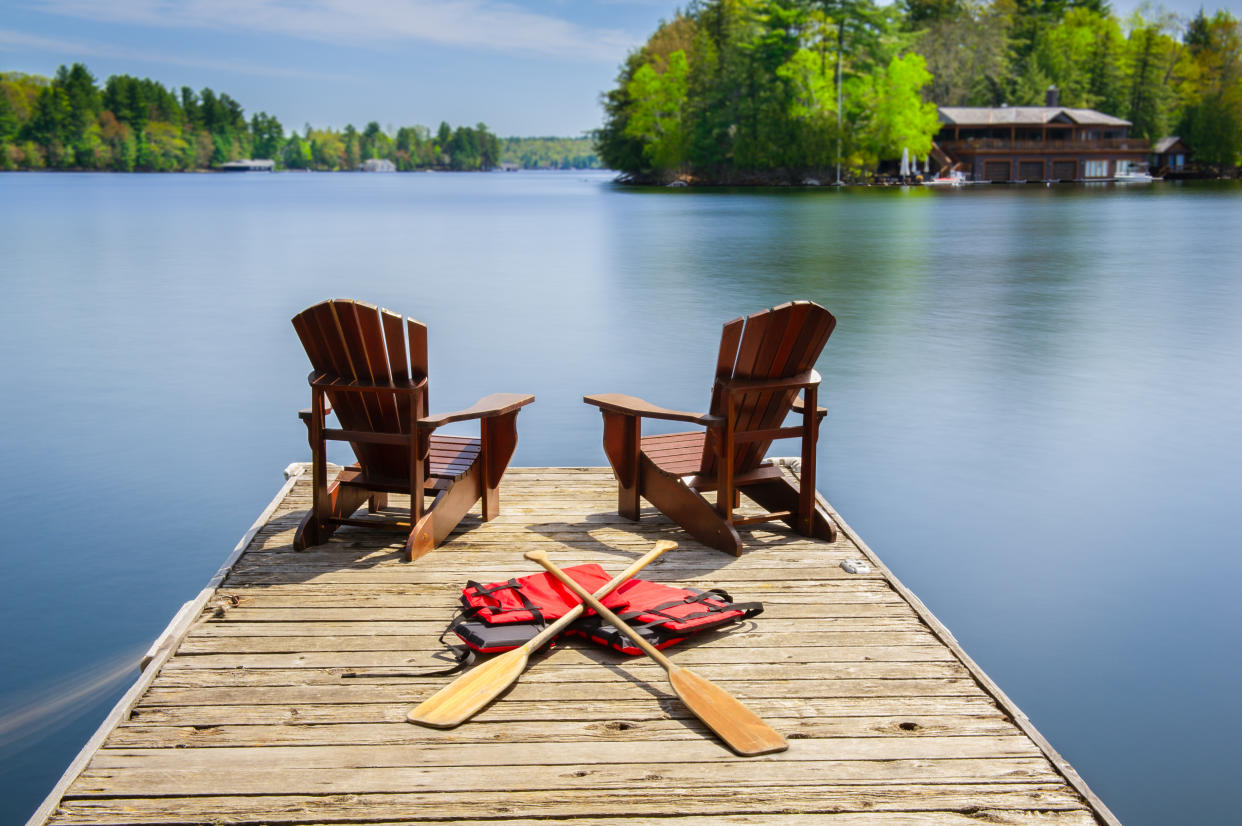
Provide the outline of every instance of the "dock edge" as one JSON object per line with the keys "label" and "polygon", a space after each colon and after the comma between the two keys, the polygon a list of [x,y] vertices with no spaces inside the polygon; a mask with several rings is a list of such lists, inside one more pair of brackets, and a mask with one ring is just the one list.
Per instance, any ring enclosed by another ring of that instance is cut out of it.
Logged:
{"label": "dock edge", "polygon": [[[931,631],[959,660],[981,687],[1013,721],[1016,726],[1030,738],[1075,791],[1084,798],[1094,813],[1105,826],[1122,826],[1122,824],[1066,759],[1059,753],[1034,725],[1029,718],[966,652],[952,633],[917,596],[899,580],[868,545],[845,521],[817,489],[815,493],[818,504],[830,515],[837,527],[853,541],[874,567],[884,571],[886,578],[894,589],[910,606]],[[800,460],[796,458],[773,458],[774,462],[799,479]]]}
{"label": "dock edge", "polygon": [[184,604],[156,640],[140,667],[142,671],[137,680],[120,699],[81,749],[40,805],[26,822],[26,826],[43,826],[58,806],[64,794],[81,773],[112,730],[125,718],[141,698],[194,623],[190,619],[200,614],[218,587],[228,575],[258,532],[267,522],[309,465],[295,462],[285,469],[285,482],[242,537],[225,561],[194,600]]}

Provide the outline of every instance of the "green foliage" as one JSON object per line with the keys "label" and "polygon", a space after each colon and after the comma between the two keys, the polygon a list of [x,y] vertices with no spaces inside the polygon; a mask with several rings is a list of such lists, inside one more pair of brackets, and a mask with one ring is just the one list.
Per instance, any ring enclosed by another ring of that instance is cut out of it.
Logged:
{"label": "green foliage", "polygon": [[252,116],[249,126],[252,137],[252,157],[262,159],[276,159],[280,156],[285,140],[283,128],[277,118],[261,111]]}
{"label": "green foliage", "polygon": [[514,164],[523,169],[577,169],[600,168],[601,162],[590,137],[570,138],[545,137],[524,138],[511,137],[503,139],[501,146],[501,162]]}
{"label": "green foliage", "polygon": [[923,57],[912,53],[898,57],[894,57],[881,75],[869,75],[860,81],[858,94],[864,104],[866,114],[861,120],[859,149],[870,163],[899,156],[906,150],[916,157],[930,154],[932,137],[939,129],[938,111],[935,104],[923,102],[920,91],[930,80]]}
{"label": "green foliage", "polygon": [[501,162],[501,142],[483,123],[455,128],[441,123],[438,142],[433,143],[425,126],[403,126],[393,135],[372,120],[360,134],[352,124],[339,131],[306,129],[304,135],[288,135],[276,117],[260,111],[247,120],[242,106],[228,95],[205,88],[197,92],[185,85],[175,92],[152,80],[125,75],[111,75],[100,89],[85,65],[61,66],[52,79],[12,72],[0,73],[0,169],[70,168],[119,171],[172,171],[210,168],[229,161],[248,157],[271,159],[288,169],[354,170],[363,159],[380,158],[392,160],[399,170],[438,168],[469,170],[488,170]]}
{"label": "green foliage", "polygon": [[284,168],[303,170],[313,168],[313,158],[311,146],[300,138],[295,132],[281,149],[280,160]]}
{"label": "green foliage", "polygon": [[[606,122],[597,137],[597,148],[606,164],[641,180],[663,180],[675,175],[709,181],[794,180],[826,171],[840,159],[860,175],[895,144],[926,148],[939,125],[935,109],[923,101],[922,88],[932,79],[922,58],[909,54],[897,15],[865,0],[703,0],[672,24],[665,24],[645,47],[631,55],[618,78],[618,88],[604,96]],[[691,43],[691,48],[668,49],[672,42]],[[837,93],[844,99],[838,112]]]}
{"label": "green foliage", "polygon": [[1184,65],[1186,78],[1183,88],[1184,105],[1181,114],[1180,127],[1197,160],[1212,167],[1221,175],[1236,168],[1242,156],[1242,26],[1229,12],[1219,11],[1210,20],[1201,12],[1188,30],[1186,39],[1187,57]]}
{"label": "green foliage", "polygon": [[686,102],[688,65],[685,52],[679,49],[670,56],[664,73],[659,73],[648,63],[640,67],[628,84],[627,92],[634,102],[625,129],[626,136],[642,143],[644,155],[650,167],[657,170],[669,170],[684,160],[687,131],[682,119],[682,110]]}
{"label": "green foliage", "polygon": [[675,177],[707,182],[798,180],[840,163],[847,174],[863,177],[880,161],[896,159],[903,149],[925,156],[939,125],[936,106],[1044,105],[1048,87],[1057,86],[1062,106],[1093,109],[1131,121],[1131,135],[1154,142],[1177,128],[1201,160],[1224,172],[1235,168],[1242,153],[1242,29],[1230,13],[1199,14],[1186,26],[1183,41],[1175,39],[1182,21],[1149,6],[1122,22],[1103,0],[906,0],[880,7],[871,0],[697,0],[673,20],[662,24],[621,66],[615,87],[603,95],[605,122],[594,138],[603,163],[639,181],[660,181]]}

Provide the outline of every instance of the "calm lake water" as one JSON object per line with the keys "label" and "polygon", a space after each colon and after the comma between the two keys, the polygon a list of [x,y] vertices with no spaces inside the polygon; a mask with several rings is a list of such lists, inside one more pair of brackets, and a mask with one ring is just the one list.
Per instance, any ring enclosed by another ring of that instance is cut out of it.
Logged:
{"label": "calm lake water", "polygon": [[307,405],[306,362],[288,318],[327,296],[366,298],[430,324],[434,409],[456,409],[491,391],[532,391],[539,401],[521,415],[517,465],[604,465],[598,412],[580,403],[584,392],[629,391],[674,408],[704,409],[721,323],[794,297],[819,301],[840,318],[820,364],[829,416],[820,445],[821,490],[1127,824],[1235,823],[1242,679],[1242,190],[1227,185],[854,191],[711,192],[619,190],[601,173],[451,175],[0,175],[0,376],[3,386],[0,501],[5,517],[0,585],[0,823],[22,822],[136,675],[136,660],[176,611],[205,584],[282,481],[282,468],[309,455],[297,409]]}

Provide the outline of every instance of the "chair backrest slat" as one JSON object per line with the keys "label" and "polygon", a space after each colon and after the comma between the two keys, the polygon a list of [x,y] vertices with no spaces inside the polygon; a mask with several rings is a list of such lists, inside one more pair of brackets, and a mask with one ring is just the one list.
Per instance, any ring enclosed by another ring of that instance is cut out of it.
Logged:
{"label": "chair backrest slat", "polygon": [[[394,381],[408,381],[412,376],[406,359],[408,355],[405,332],[405,319],[399,314],[383,308],[380,312],[380,321],[382,326],[390,373]],[[406,423],[410,421],[408,396],[398,394],[395,400],[400,433],[408,430]],[[425,414],[426,411],[414,411],[418,414]]]}
{"label": "chair backrest slat", "polygon": [[[778,306],[728,323],[722,335],[721,350],[717,362],[717,379],[768,379],[794,376],[813,367],[835,324],[835,320],[827,310],[811,302],[797,301]],[[797,390],[782,391],[760,391],[737,394],[736,432],[743,432],[778,428],[782,425],[797,395]],[[734,462],[735,474],[752,470],[762,462],[771,440],[742,443],[735,449]],[[717,459],[710,446],[706,445],[701,466],[705,474],[717,473]],[[710,411],[716,415],[725,415],[723,394],[714,389]],[[731,361],[731,370],[724,366]],[[736,354],[730,358],[730,349]]]}
{"label": "chair backrest slat", "polygon": [[[407,327],[409,343],[410,367],[410,374],[412,379],[417,381],[428,376],[429,372],[428,351],[428,337],[426,325],[413,319],[407,319]],[[423,392],[420,397],[422,406],[421,415],[429,415],[429,399],[428,392]]]}
{"label": "chair backrest slat", "polygon": [[[366,303],[343,300],[321,302],[294,317],[293,322],[314,369],[342,380],[385,384],[393,380],[404,381],[414,372],[419,379],[425,377],[425,356],[422,369],[411,370],[406,360],[407,351],[413,355],[415,343],[407,350],[402,317]],[[328,398],[342,426],[348,430],[393,433],[409,431],[408,395],[388,391],[371,393],[336,392],[328,390]],[[398,477],[408,473],[408,458],[401,452],[375,444],[351,443],[357,458],[367,472]],[[419,328],[422,338],[421,350],[425,353],[426,327],[410,320],[410,329]]]}
{"label": "chair backrest slat", "polygon": [[[368,382],[372,380],[366,361],[366,354],[358,324],[353,301],[335,301],[331,305],[341,338],[342,348],[350,371],[343,377],[357,381]],[[369,394],[357,396],[365,412],[368,431],[380,431],[382,424],[382,414],[381,407],[377,399]]]}
{"label": "chair backrest slat", "polygon": [[[765,325],[758,333],[760,340],[754,361],[745,375],[735,370],[735,378],[765,379],[783,376],[784,364],[777,361],[787,334],[792,325],[792,309],[790,305],[783,305],[769,311],[764,317]],[[760,429],[766,425],[767,401],[773,393],[767,392],[742,393],[738,401],[737,429],[742,432]],[[767,446],[754,443],[748,443],[737,448],[734,465],[742,473],[758,465]]]}
{"label": "chair backrest slat", "polygon": [[[359,366],[359,379],[384,384],[392,380],[378,307],[366,303],[354,301],[352,305],[355,313],[358,334],[360,338],[357,347],[364,355],[364,366]],[[376,429],[381,432],[400,433],[402,421],[398,413],[395,394],[373,394]]]}
{"label": "chair backrest slat", "polygon": [[[308,319],[311,333],[315,337],[321,361],[317,363],[312,356],[312,364],[315,369],[336,378],[347,381],[355,380],[356,376],[336,304],[348,303],[339,301],[324,301],[301,314]],[[336,393],[328,391],[328,400],[338,419],[346,429],[372,430],[369,412],[363,399],[352,393]],[[377,453],[374,446],[352,443],[353,448],[360,462],[372,462]]]}
{"label": "chair backrest slat", "polygon": [[402,316],[384,308],[380,314],[387,352],[387,357],[391,376],[396,381],[408,380],[410,376],[407,360],[406,343]]}
{"label": "chair backrest slat", "polygon": [[[740,317],[724,324],[721,339],[716,368],[715,377],[717,381],[727,380],[732,374],[737,359],[739,342],[746,321],[745,317]],[[721,390],[714,383],[709,407],[709,411],[715,412],[721,408]],[[705,463],[709,461],[709,457],[713,456],[709,444],[705,448]]]}
{"label": "chair backrest slat", "polygon": [[[793,369],[799,360],[796,345],[810,309],[809,303],[783,305],[773,310],[766,335],[762,371],[757,369],[753,378],[773,378],[795,374],[799,370]],[[789,410],[797,391],[768,391],[746,395],[742,405],[750,411],[746,418],[739,417],[739,428],[743,430],[757,430],[780,426]],[[769,444],[750,443],[740,450],[735,462],[748,468],[757,466],[763,459]]]}

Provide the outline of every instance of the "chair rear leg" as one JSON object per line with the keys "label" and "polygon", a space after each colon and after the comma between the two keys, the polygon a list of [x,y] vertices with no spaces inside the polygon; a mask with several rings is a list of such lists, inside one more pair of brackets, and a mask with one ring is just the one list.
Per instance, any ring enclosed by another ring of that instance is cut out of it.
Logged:
{"label": "chair rear leg", "polygon": [[360,487],[333,482],[321,496],[318,509],[313,505],[311,510],[303,519],[295,533],[294,544],[295,550],[302,550],[327,542],[339,526],[333,519],[348,518],[370,498],[370,492]]}
{"label": "chair rear leg", "polygon": [[837,532],[834,524],[826,512],[815,503],[811,516],[811,530],[807,533],[799,523],[800,490],[786,479],[773,479],[749,484],[745,488],[746,494],[764,508],[770,511],[789,510],[793,515],[782,520],[799,533],[832,542],[836,540]]}
{"label": "chair rear leg", "polygon": [[517,439],[516,420],[519,410],[508,414],[484,419],[481,423],[481,447],[479,464],[481,464],[480,487],[481,508],[483,521],[489,521],[499,515],[499,484],[516,447]]}

